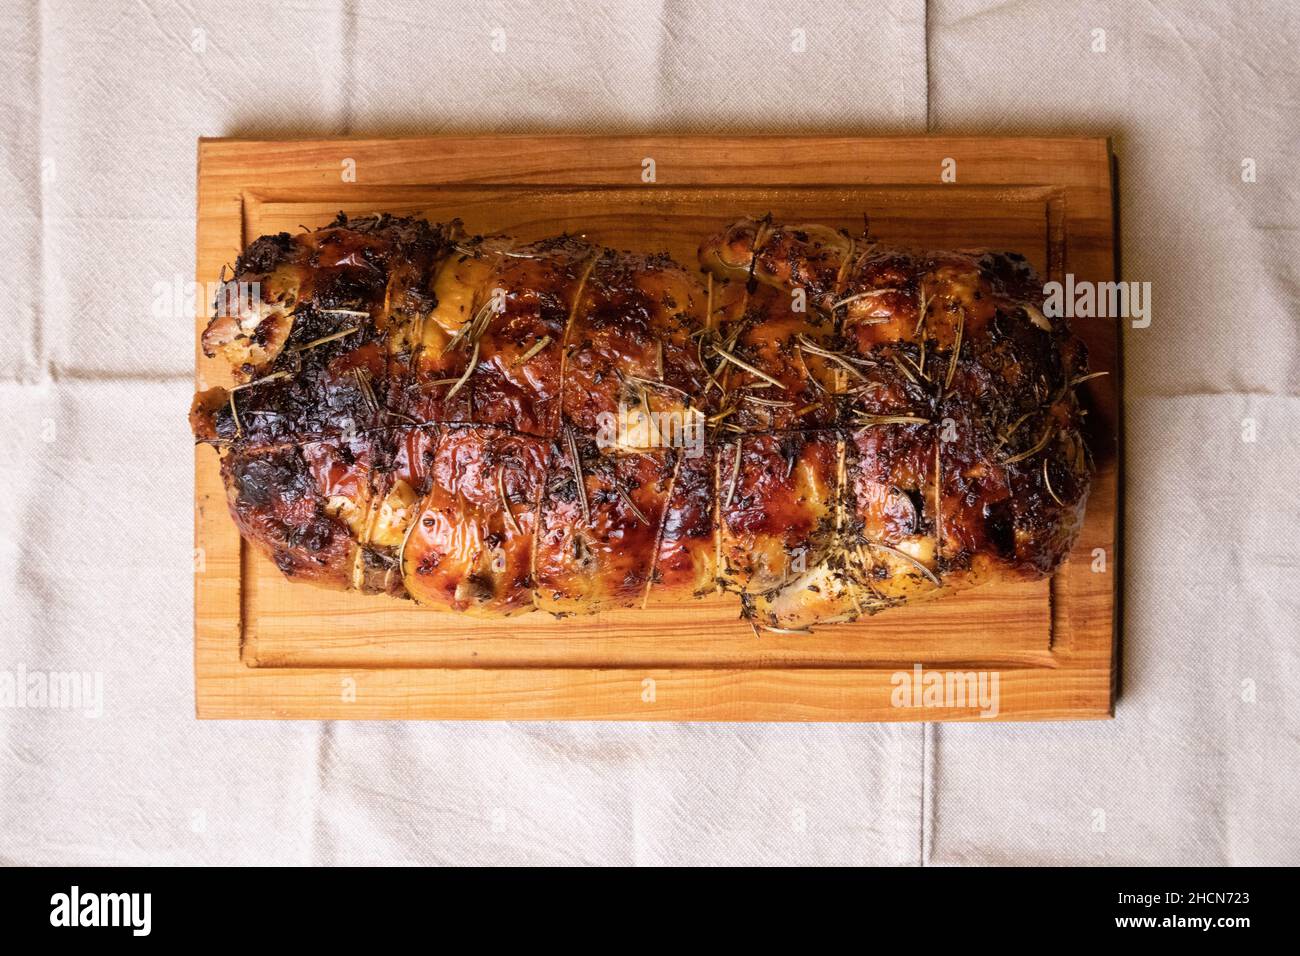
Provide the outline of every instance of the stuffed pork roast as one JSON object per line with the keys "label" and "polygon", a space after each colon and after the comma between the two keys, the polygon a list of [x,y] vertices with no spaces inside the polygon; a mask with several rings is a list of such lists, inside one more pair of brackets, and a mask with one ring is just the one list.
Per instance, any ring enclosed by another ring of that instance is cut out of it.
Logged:
{"label": "stuffed pork roast", "polygon": [[1091,472],[1074,386],[1087,374],[1085,350],[1061,319],[1042,315],[1042,283],[1018,254],[986,252],[912,253],[820,226],[741,219],[702,243],[696,272],[661,254],[613,251],[571,235],[522,244],[504,236],[467,236],[460,224],[381,216],[350,220],[342,215],[326,229],[261,237],[243,251],[225,285],[255,292],[240,308],[219,310],[202,337],[204,352],[228,360],[236,385],[199,392],[190,415],[195,436],[218,450],[231,513],[242,535],[292,579],[328,587],[384,593],[442,610],[500,616],[538,609],[560,614],[676,602],[720,590],[735,593],[741,614],[758,627],[781,631],[837,622],[989,581],[1044,577],[1065,557],[1081,523]]}

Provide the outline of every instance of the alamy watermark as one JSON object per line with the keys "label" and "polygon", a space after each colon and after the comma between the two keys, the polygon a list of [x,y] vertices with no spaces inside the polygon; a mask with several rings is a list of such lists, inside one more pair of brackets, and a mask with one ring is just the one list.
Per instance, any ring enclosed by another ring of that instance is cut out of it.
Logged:
{"label": "alamy watermark", "polygon": [[261,302],[260,282],[233,281],[200,283],[186,280],[178,274],[170,280],[159,280],[153,284],[151,313],[153,317],[162,319],[195,318],[200,314],[219,317],[240,317],[257,312]]}
{"label": "alamy watermark", "polygon": [[86,718],[97,719],[103,715],[103,674],[99,672],[29,670],[20,662],[13,670],[0,670],[0,708],[29,709],[79,710]]}
{"label": "alamy watermark", "polygon": [[691,408],[682,410],[650,411],[635,407],[621,406],[617,413],[606,411],[597,416],[596,444],[603,450],[617,448],[642,450],[665,447],[684,448],[686,457],[697,458],[703,455],[706,418],[700,410]]}
{"label": "alamy watermark", "polygon": [[1104,282],[1076,281],[1075,276],[1070,273],[1065,276],[1065,283],[1050,281],[1043,285],[1044,298],[1043,313],[1049,318],[1130,318],[1133,328],[1147,328],[1151,323],[1151,282]]}
{"label": "alamy watermark", "polygon": [[900,708],[977,708],[981,719],[995,718],[1000,710],[1000,673],[996,671],[957,671],[925,670],[919,662],[909,671],[897,671],[891,677],[891,705]]}
{"label": "alamy watermark", "polygon": [[151,931],[151,892],[109,893],[82,892],[78,885],[72,885],[67,893],[56,893],[50,897],[51,910],[49,920],[52,927],[114,927],[129,928],[134,936],[148,936]]}

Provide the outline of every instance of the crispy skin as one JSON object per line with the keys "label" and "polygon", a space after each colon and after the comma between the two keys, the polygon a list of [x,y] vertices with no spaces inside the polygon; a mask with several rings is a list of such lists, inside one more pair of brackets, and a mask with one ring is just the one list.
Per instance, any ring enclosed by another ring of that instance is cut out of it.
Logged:
{"label": "crispy skin", "polygon": [[548,462],[549,444],[541,440],[492,427],[451,426],[427,431],[431,459],[427,462],[428,487],[402,554],[402,571],[409,592],[419,603],[451,610],[501,615],[532,608],[531,571],[533,538],[538,524],[538,502]]}
{"label": "crispy skin", "polygon": [[1084,349],[1062,321],[1041,315],[1042,286],[1022,258],[1009,252],[910,253],[822,227],[739,219],[701,245],[702,281],[665,256],[615,252],[567,235],[520,246],[508,237],[465,237],[461,226],[381,216],[340,218],[325,230],[260,238],[239,257],[228,289],[254,283],[258,294],[208,324],[202,347],[230,362],[237,386],[197,394],[190,417],[196,437],[219,448],[230,508],[239,530],[291,577],[326,586],[408,597],[433,608],[500,616],[540,608],[559,615],[678,601],[721,588],[739,595],[741,613],[762,627],[788,631],[844,620],[991,580],[1042,577],[1065,557],[1081,523],[1092,472],[1073,384],[1087,371]]}
{"label": "crispy skin", "polygon": [[[835,426],[818,434],[838,436],[844,447],[834,520],[815,563],[763,592],[746,594],[755,615],[772,627],[797,627],[876,610],[995,579],[1035,578],[1048,573],[1065,557],[1081,523],[1092,469],[1080,431],[1081,414],[1071,383],[1087,370],[1084,348],[1060,319],[1050,321],[1041,314],[1042,285],[1021,257],[1011,253],[915,253],[886,249],[811,226],[784,226],[764,220],[740,220],[703,245],[700,257],[718,280],[743,289],[739,321],[749,328],[768,327],[801,288],[811,311],[827,315],[833,328],[820,340],[806,334],[795,351],[830,359],[810,380],[829,371],[839,376]],[[801,527],[811,495],[790,502],[768,495],[756,507]],[[784,381],[772,348],[748,348],[740,335],[738,357]],[[827,462],[820,462],[825,484],[830,484]],[[730,523],[724,513],[721,532],[725,539]]]}

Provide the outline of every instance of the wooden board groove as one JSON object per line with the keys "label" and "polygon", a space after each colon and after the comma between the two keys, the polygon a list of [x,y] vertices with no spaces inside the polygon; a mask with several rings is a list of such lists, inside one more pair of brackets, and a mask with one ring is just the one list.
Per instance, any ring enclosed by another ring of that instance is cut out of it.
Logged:
{"label": "wooden board groove", "polygon": [[[997,719],[1105,718],[1113,710],[1118,394],[1114,377],[1088,382],[1092,447],[1099,469],[1085,527],[1072,558],[1050,582],[987,586],[940,601],[901,608],[852,625],[821,628],[812,638],[772,635],[756,641],[731,600],[712,599],[658,612],[629,610],[557,622],[538,614],[487,622],[424,610],[405,602],[294,586],[240,541],[227,514],[214,452],[196,450],[196,543],[204,560],[196,579],[196,701],[202,717],[763,720],[900,720],[983,719],[978,707],[894,707],[891,680],[919,664],[928,672],[983,672],[999,680]],[[257,234],[324,224],[338,211],[420,213],[439,220],[460,215],[472,231],[510,230],[527,238],[569,227],[621,248],[664,249],[688,264],[700,239],[732,216],[758,211],[861,229],[861,212],[870,213],[873,234],[887,242],[922,247],[991,246],[1021,251],[1046,278],[1114,279],[1112,175],[1108,143],[1093,139],[493,136],[287,142],[203,140],[199,147],[197,279],[206,284]],[[1080,326],[1097,370],[1117,371],[1117,336],[1113,321]],[[226,373],[196,351],[196,381],[203,386],[228,382]],[[640,185],[640,157],[655,156],[660,182]],[[958,184],[939,183],[940,160],[957,158]],[[345,184],[337,173],[342,157],[355,160],[359,182]],[[1091,572],[1091,557],[1098,546],[1108,554],[1105,572]]]}

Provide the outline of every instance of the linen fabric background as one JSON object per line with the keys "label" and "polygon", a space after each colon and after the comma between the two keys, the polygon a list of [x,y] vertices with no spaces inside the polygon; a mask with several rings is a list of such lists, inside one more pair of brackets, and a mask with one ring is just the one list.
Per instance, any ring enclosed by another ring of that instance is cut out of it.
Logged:
{"label": "linen fabric background", "polygon": [[[834,4],[803,2],[418,3],[395,0],[251,2],[4,0],[0,14],[8,54],[0,60],[0,217],[7,241],[0,381],[0,669],[102,672],[104,714],[0,708],[0,862],[12,864],[721,863],[1300,863],[1300,625],[1300,503],[1300,258],[1296,257],[1300,14],[1293,3],[1056,2],[945,0]],[[544,131],[1079,133],[1113,136],[1120,164],[1124,278],[1152,283],[1151,327],[1124,330],[1126,466],[1122,692],[1115,721],[1072,724],[891,725],[199,722],[193,718],[190,436],[184,419],[192,389],[193,322],[151,314],[154,283],[193,278],[195,137]],[[791,52],[792,30],[804,30],[807,51]],[[495,29],[505,31],[507,53],[491,52]],[[1242,182],[1244,159],[1254,159],[1256,182]]]}

